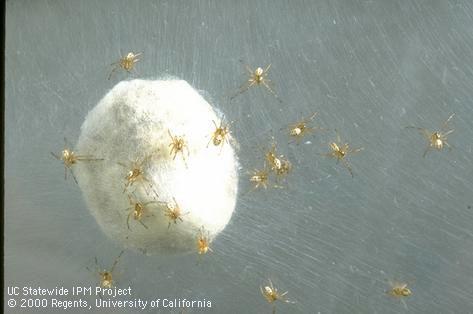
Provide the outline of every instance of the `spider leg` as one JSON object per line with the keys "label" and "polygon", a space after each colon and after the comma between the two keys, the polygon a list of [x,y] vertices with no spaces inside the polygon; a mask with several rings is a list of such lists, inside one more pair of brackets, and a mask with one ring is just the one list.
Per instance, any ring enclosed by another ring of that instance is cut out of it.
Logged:
{"label": "spider leg", "polygon": [[455,114],[456,113],[454,113],[450,115],[448,119],[444,122],[442,126],[442,130],[445,130],[447,127],[448,122],[452,119]]}
{"label": "spider leg", "polygon": [[247,82],[243,84],[242,86],[244,86],[244,84],[249,84],[247,88],[249,88],[253,86],[253,85],[257,83],[257,81],[253,78],[249,78]]}
{"label": "spider leg", "polygon": [[148,227],[140,220],[142,219],[138,220],[142,226],[146,229],[148,229]]}
{"label": "spider leg", "polygon": [[453,146],[448,143],[449,142],[444,141],[444,144],[448,147],[449,151],[451,151],[453,147]]}
{"label": "spider leg", "polygon": [[452,130],[450,130],[448,131],[443,134],[441,134],[445,137],[455,131],[454,130],[453,128]]}
{"label": "spider leg", "polygon": [[337,137],[337,142],[340,143],[341,143],[341,138],[339,133],[337,129],[335,129],[335,130]]}
{"label": "spider leg", "polygon": [[246,82],[241,85],[238,92],[234,95],[231,99],[235,98],[236,96],[243,93],[251,87],[257,82],[251,78]]}
{"label": "spider leg", "polygon": [[50,152],[52,156],[59,160],[61,159],[59,156],[52,152]]}
{"label": "spider leg", "polygon": [[160,202],[154,201],[150,201],[142,204],[144,205],[142,206],[146,206],[150,204],[156,204]]}
{"label": "spider leg", "polygon": [[131,216],[133,212],[130,212],[127,217],[127,224],[128,230],[131,230],[129,223],[130,217]]}
{"label": "spider leg", "polygon": [[247,65],[245,65],[246,70],[247,70],[252,77],[253,73],[254,75],[253,70],[251,70],[251,68]]}
{"label": "spider leg", "polygon": [[98,260],[96,256],[94,257],[95,265],[95,271],[93,271],[88,267],[86,267],[87,270],[93,273],[99,273],[100,271],[99,265],[98,264]]}
{"label": "spider leg", "polygon": [[167,130],[169,135],[173,142],[174,142],[174,138],[169,129]]}
{"label": "spider leg", "polygon": [[341,161],[345,168],[348,170],[352,177],[354,177],[354,175],[352,171],[352,169],[350,165],[345,159],[341,159]]}
{"label": "spider leg", "polygon": [[429,144],[424,151],[423,156],[425,158],[431,147]]}
{"label": "spider leg", "polygon": [[114,262],[111,268],[111,271],[109,272],[113,273],[114,269],[122,255],[123,255],[124,251],[125,250],[122,250],[117,257]]}
{"label": "spider leg", "polygon": [[313,113],[309,118],[308,118],[306,122],[312,121],[316,116],[317,116],[318,112]]}
{"label": "spider leg", "polygon": [[214,135],[211,135],[211,137],[207,144],[206,148],[208,148],[210,144],[214,138]]}
{"label": "spider leg", "polygon": [[365,149],[362,147],[360,148],[354,149],[349,151],[349,153],[353,154],[356,153],[363,151]]}
{"label": "spider leg", "polygon": [[266,78],[267,79],[262,79],[259,83],[263,84],[269,91],[275,95],[276,95],[276,94],[272,88],[271,87],[273,84],[271,80]]}
{"label": "spider leg", "polygon": [[74,181],[75,181],[76,184],[78,184],[78,182],[73,172],[72,168],[69,168],[69,170],[71,174],[71,176],[72,176]]}
{"label": "spider leg", "polygon": [[309,126],[305,126],[303,130],[302,128],[301,134],[300,132],[301,138],[305,135],[305,133],[315,132],[317,129],[313,127]]}
{"label": "spider leg", "polygon": [[[123,192],[121,193],[125,193],[126,190],[127,192],[127,189],[133,185],[133,181],[127,180],[127,182],[125,182],[125,186]],[[130,201],[131,203],[131,200]]]}
{"label": "spider leg", "polygon": [[188,168],[187,162],[185,157],[183,153],[182,152],[182,157],[185,167]]}
{"label": "spider leg", "polygon": [[405,128],[415,129],[419,130],[426,139],[430,140],[430,137],[432,134],[430,131],[424,128],[420,128],[413,126],[409,126],[411,127],[407,127]]}
{"label": "spider leg", "polygon": [[401,303],[402,303],[406,310],[408,310],[408,307],[406,302],[402,299],[401,298]]}
{"label": "spider leg", "polygon": [[118,62],[114,62],[116,63],[112,63],[111,66],[113,66],[113,68],[108,77],[108,80],[110,80],[115,71],[117,71],[119,68],[118,64],[120,63]]}
{"label": "spider leg", "polygon": [[261,82],[273,95],[280,103],[283,103],[281,99],[279,97],[269,85],[268,83],[271,81],[268,80],[262,80]]}
{"label": "spider leg", "polygon": [[132,67],[131,71],[128,72],[132,73],[137,76],[139,75],[139,73],[134,65],[135,65],[138,60],[139,62],[139,59],[137,60],[133,63],[133,67]]}
{"label": "spider leg", "polygon": [[271,66],[271,64],[269,64],[263,72],[267,74],[267,73],[269,70]]}
{"label": "spider leg", "polygon": [[142,180],[149,186],[149,190],[145,184],[143,184],[143,188],[145,191],[146,195],[150,196],[150,190],[153,190],[153,186],[151,182],[145,177],[142,177]]}
{"label": "spider leg", "polygon": [[237,97],[239,95],[243,93],[247,90],[257,82],[252,79],[248,80],[250,81],[244,83],[240,86],[239,91],[232,96],[230,97],[230,101],[231,101]]}

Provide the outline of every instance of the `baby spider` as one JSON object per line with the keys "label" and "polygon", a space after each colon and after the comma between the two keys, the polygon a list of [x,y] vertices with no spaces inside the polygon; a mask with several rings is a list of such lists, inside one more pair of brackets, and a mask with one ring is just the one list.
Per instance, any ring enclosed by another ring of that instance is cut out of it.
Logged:
{"label": "baby spider", "polygon": [[242,85],[237,93],[231,97],[230,96],[230,101],[239,95],[243,93],[251,87],[255,85],[263,85],[281,104],[282,102],[278,96],[270,86],[272,82],[267,77],[271,64],[269,64],[265,69],[258,67],[253,71],[247,64],[246,66],[247,72],[248,70],[250,76],[248,80]]}
{"label": "baby spider", "polygon": [[56,158],[57,160],[61,160],[64,165],[64,177],[67,181],[67,174],[69,170],[75,182],[77,183],[77,180],[72,170],[72,166],[76,164],[80,161],[100,161],[105,159],[95,158],[90,155],[76,155],[75,152],[68,148],[68,143],[66,138],[64,138],[65,146],[63,150],[61,151],[60,155],[54,154],[56,153],[51,152],[52,156]]}
{"label": "baby spider", "polygon": [[215,127],[215,131],[212,132],[211,138],[208,143],[207,148],[211,142],[212,142],[214,146],[220,146],[220,149],[222,149],[225,142],[229,143],[228,137],[230,134],[229,126],[228,124],[224,124],[224,122],[222,119],[219,126],[217,126],[216,122],[212,120],[213,123]]}
{"label": "baby spider", "polygon": [[310,117],[302,119],[299,121],[290,125],[289,126],[289,135],[294,138],[297,144],[299,144],[302,139],[306,134],[310,132],[314,132],[318,130],[321,131],[325,129],[318,127],[317,128],[309,126],[307,125],[316,117],[317,113],[317,112],[313,113]]}
{"label": "baby spider", "polygon": [[289,160],[285,159],[280,159],[280,167],[279,167],[275,169],[275,173],[277,177],[277,179],[283,178],[289,174],[289,173],[292,169],[292,165]]}
{"label": "baby spider", "polygon": [[432,132],[424,128],[414,127],[410,126],[406,128],[414,128],[420,131],[428,141],[428,145],[423,154],[424,158],[430,150],[433,149],[442,150],[446,145],[451,151],[451,147],[447,141],[447,136],[452,133],[455,129],[448,130],[448,122],[452,119],[455,114],[452,114],[443,124],[440,131],[436,131]]}
{"label": "baby spider", "polygon": [[285,298],[285,295],[289,292],[287,291],[283,293],[282,294],[278,292],[277,288],[275,288],[271,280],[269,278],[269,286],[260,286],[260,290],[264,298],[271,304],[273,304],[273,314],[275,313],[275,304],[272,302],[279,301],[277,300],[287,303],[296,303],[293,301],[291,301]]}
{"label": "baby spider", "polygon": [[97,257],[95,257],[95,263],[99,277],[99,281],[100,287],[105,289],[105,288],[109,289],[114,287],[113,273],[116,266],[124,251],[121,251],[119,255],[117,257],[112,265],[111,269],[109,270],[104,269],[103,271],[100,271],[100,266],[99,268]]}
{"label": "baby spider", "polygon": [[337,140],[329,144],[331,148],[332,151],[329,153],[321,154],[332,158],[337,158],[337,163],[342,161],[343,166],[349,171],[352,177],[354,176],[350,165],[345,159],[348,154],[352,154],[357,153],[363,150],[363,148],[352,149],[350,148],[348,143],[343,144],[340,138],[340,136],[337,130],[335,130],[337,134]]}
{"label": "baby spider", "polygon": [[136,200],[136,196],[133,197],[133,198],[129,195],[127,195],[131,206],[127,208],[126,209],[126,210],[130,210],[130,212],[127,217],[127,226],[130,231],[131,229],[129,223],[130,217],[133,216],[133,219],[141,223],[141,225],[147,229],[149,228],[144,224],[142,220],[144,217],[144,215],[147,210],[147,206],[151,204],[156,204],[159,202],[155,201],[149,201],[144,203]]}
{"label": "baby spider", "polygon": [[166,203],[165,216],[169,218],[168,229],[173,221],[176,225],[178,220],[182,222],[183,221],[182,216],[189,214],[187,213],[189,212],[183,213],[182,213],[181,209],[177,202],[175,198],[173,197],[174,204]]}
{"label": "baby spider", "polygon": [[137,58],[143,53],[137,53],[129,52],[126,56],[122,57],[118,61],[111,64],[113,68],[110,74],[109,75],[108,79],[109,81],[111,77],[115,71],[121,68],[125,70],[129,73],[134,69],[134,66],[140,59]]}
{"label": "baby spider", "polygon": [[213,252],[213,251],[210,247],[210,242],[209,233],[208,231],[206,232],[204,227],[202,227],[199,231],[197,239],[197,247],[198,253],[199,255],[206,254],[208,251]]}
{"label": "baby spider", "polygon": [[257,170],[255,169],[251,174],[249,181],[254,183],[254,185],[253,189],[255,190],[259,188],[260,186],[264,188],[265,189],[267,189],[268,180],[269,178],[269,174],[265,167],[261,170]]}
{"label": "baby spider", "polygon": [[390,288],[386,293],[391,296],[400,299],[404,306],[407,308],[407,305],[402,298],[407,297],[412,295],[412,291],[408,288],[408,284],[406,283],[393,282],[389,281]]}
{"label": "baby spider", "polygon": [[287,158],[286,160],[283,155],[277,156],[276,149],[276,144],[273,142],[271,149],[267,152],[266,152],[265,156],[266,162],[268,162],[270,166],[270,169],[276,174],[278,178],[281,178],[285,176],[290,172],[292,168],[292,165]]}
{"label": "baby spider", "polygon": [[[119,165],[127,169],[127,173],[124,178],[126,180],[125,185],[123,192],[124,193],[128,188],[132,187],[136,183],[141,182],[147,183],[151,189],[152,188],[152,184],[146,176],[145,174],[144,167],[145,163],[148,162],[152,155],[148,155],[147,157],[143,158],[143,160],[136,159],[127,166],[124,163],[118,162]],[[146,186],[143,187],[148,195],[149,191]]]}
{"label": "baby spider", "polygon": [[185,140],[183,136],[173,136],[169,130],[168,129],[168,133],[171,138],[171,142],[172,141],[169,145],[170,148],[171,146],[170,155],[174,154],[173,159],[174,160],[179,152],[180,154],[181,152],[183,160],[186,165],[187,166],[184,154],[184,148],[187,152],[188,157],[190,154]]}

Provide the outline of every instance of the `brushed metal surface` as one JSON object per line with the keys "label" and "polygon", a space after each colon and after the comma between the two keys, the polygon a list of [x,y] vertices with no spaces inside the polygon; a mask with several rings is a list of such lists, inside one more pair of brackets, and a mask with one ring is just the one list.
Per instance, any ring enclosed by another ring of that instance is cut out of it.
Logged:
{"label": "brushed metal surface", "polygon": [[[103,235],[89,213],[79,189],[73,181],[64,181],[62,165],[49,154],[62,148],[64,135],[75,144],[86,114],[114,84],[130,77],[152,78],[178,76],[204,92],[234,125],[234,134],[240,144],[241,194],[231,223],[212,245],[215,252],[202,258],[151,256],[128,251],[118,263],[117,285],[132,288],[134,297],[149,300],[168,297],[205,298],[212,301],[212,313],[271,313],[271,307],[260,294],[259,287],[269,278],[297,304],[278,304],[277,313],[471,313],[473,306],[473,142],[472,102],[473,96],[473,2],[465,0],[397,1],[388,0],[272,1],[131,1],[119,0],[73,1],[18,0],[6,2],[5,285],[51,287],[95,284],[96,278],[86,267],[94,267],[94,255],[107,267],[121,249]],[[243,176],[261,164],[261,145],[268,145],[272,133],[281,151],[295,163],[284,189],[246,193],[250,188]],[[253,88],[228,103],[228,98],[247,77],[240,60],[254,67],[272,64],[269,76],[284,104],[279,103],[263,88]],[[456,130],[448,137],[453,151],[433,152],[422,158],[426,142],[417,131],[403,128],[410,125],[436,129],[452,113],[456,114],[450,125]],[[293,145],[280,128],[317,110],[315,124],[333,130],[308,137],[310,144]],[[327,152],[336,128],[353,147],[364,147],[364,151],[350,158],[355,178],[334,161],[318,154]],[[144,52],[133,76],[118,71],[108,82],[109,64],[129,51]],[[388,279],[410,280],[413,295],[406,299],[407,307],[385,295]],[[128,313],[179,313],[178,309],[124,310]],[[4,308],[9,313],[19,313],[19,309]],[[48,308],[37,312],[50,313]]]}

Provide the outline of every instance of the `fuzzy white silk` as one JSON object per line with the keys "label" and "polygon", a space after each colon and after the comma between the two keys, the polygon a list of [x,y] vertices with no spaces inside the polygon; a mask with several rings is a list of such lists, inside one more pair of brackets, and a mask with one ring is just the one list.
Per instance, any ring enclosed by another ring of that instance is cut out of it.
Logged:
{"label": "fuzzy white silk", "polygon": [[[238,164],[234,149],[229,143],[224,143],[223,147],[208,144],[215,127],[212,121],[220,122],[213,108],[199,93],[183,80],[134,80],[119,82],[88,114],[81,128],[81,133],[76,148],[78,154],[89,154],[105,160],[78,163],[74,169],[79,184],[91,213],[105,234],[127,247],[144,251],[148,254],[196,251],[198,230],[203,227],[212,239],[225,228],[231,218],[236,202],[238,183]],[[128,194],[132,199],[143,203],[156,201],[173,204],[175,198],[182,211],[182,221],[178,220],[169,227],[169,218],[164,215],[166,206],[156,203],[148,204],[140,221],[134,219]],[[135,182],[125,190],[127,172],[131,170],[133,161],[139,162],[148,158],[143,164],[144,176],[149,182],[143,180]],[[182,136],[188,145],[183,154],[171,154],[171,138],[168,132],[175,136]],[[129,216],[129,229],[126,223]]]}

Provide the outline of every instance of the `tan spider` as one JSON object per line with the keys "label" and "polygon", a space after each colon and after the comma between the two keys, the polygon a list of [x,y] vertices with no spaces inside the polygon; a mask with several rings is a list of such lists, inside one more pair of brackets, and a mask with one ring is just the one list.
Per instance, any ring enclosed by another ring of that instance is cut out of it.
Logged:
{"label": "tan spider", "polygon": [[343,144],[340,138],[340,136],[337,130],[335,130],[337,134],[337,140],[329,144],[332,151],[329,153],[321,154],[329,157],[334,158],[338,161],[336,163],[341,162],[345,168],[349,171],[352,177],[354,176],[350,165],[347,161],[346,158],[347,155],[357,153],[363,150],[363,148],[352,149],[350,148],[348,143]]}
{"label": "tan spider", "polygon": [[391,287],[389,291],[388,292],[391,296],[398,297],[406,297],[411,295],[412,293],[412,291],[408,288],[408,284],[406,283],[391,283]]}
{"label": "tan spider", "polygon": [[129,74],[134,68],[134,66],[140,59],[137,58],[143,53],[137,53],[129,52],[126,56],[122,57],[116,62],[112,63],[111,65],[113,68],[111,72],[108,77],[108,81],[116,70],[121,69],[119,68],[126,70]]}
{"label": "tan spider", "polygon": [[286,176],[290,173],[292,169],[292,165],[290,161],[286,159],[280,159],[280,167],[274,170],[278,180],[285,177]]}
{"label": "tan spider", "polygon": [[325,129],[318,127],[312,127],[308,125],[309,123],[313,121],[317,114],[317,112],[316,112],[307,118],[304,118],[299,121],[289,125],[289,135],[294,138],[297,144],[299,144],[303,137],[308,133],[317,131],[321,131],[325,130]]}
{"label": "tan spider", "polygon": [[105,288],[109,289],[114,287],[113,273],[118,262],[124,252],[122,250],[115,260],[110,269],[110,270],[105,269],[102,271],[98,264],[98,261],[96,256],[95,259],[96,270],[99,276],[99,281],[100,287],[105,289]]}
{"label": "tan spider", "polygon": [[[144,224],[142,220],[145,216],[144,217],[145,214],[148,210],[148,205],[153,204],[158,204],[158,202],[156,201],[141,202],[137,201],[136,196],[132,197],[128,194],[128,198],[131,206],[125,209],[128,211],[129,210],[130,212],[127,217],[127,226],[129,230],[131,230],[129,222],[131,216],[133,216],[133,219],[141,223],[141,224],[144,228],[148,229],[148,227]],[[155,216],[152,214],[150,214],[150,216]]]}
{"label": "tan spider", "polygon": [[237,93],[231,97],[230,96],[230,101],[239,95],[243,93],[251,87],[255,85],[263,85],[278,101],[282,103],[278,96],[271,87],[271,81],[267,77],[271,64],[269,64],[265,69],[258,67],[253,71],[247,64],[246,66],[247,72],[248,70],[250,76],[248,80],[242,85]]}
{"label": "tan spider", "polygon": [[280,301],[286,303],[296,303],[293,301],[288,300],[285,296],[288,292],[289,291],[287,291],[283,293],[279,293],[276,287],[275,287],[270,279],[268,279],[269,283],[269,285],[264,286],[260,286],[260,290],[264,298],[271,304],[273,304],[273,314],[275,313],[275,301]]}
{"label": "tan spider", "polygon": [[186,149],[188,157],[190,154],[187,144],[183,136],[173,136],[170,131],[168,129],[168,133],[171,139],[171,143],[169,145],[170,148],[171,146],[170,155],[174,154],[173,159],[174,160],[179,152],[181,154],[184,162],[187,168],[186,158],[185,160],[184,151]]}
{"label": "tan spider", "polygon": [[168,230],[171,225],[171,223],[177,224],[178,220],[182,222],[183,221],[182,216],[189,214],[189,212],[183,213],[182,212],[180,207],[175,198],[173,197],[174,204],[166,203],[165,216],[169,218],[168,228]]}
{"label": "tan spider", "polygon": [[405,301],[404,302],[404,298],[412,295],[412,291],[408,288],[408,284],[407,283],[393,282],[389,280],[390,289],[385,292],[389,295],[395,298],[400,299],[405,308],[407,309],[407,305]]}
{"label": "tan spider", "polygon": [[70,149],[66,138],[64,138],[65,145],[63,150],[61,151],[60,155],[54,154],[56,153],[51,152],[52,156],[59,160],[63,161],[64,167],[64,177],[67,181],[67,177],[68,169],[75,182],[77,183],[77,180],[73,172],[72,167],[74,165],[81,161],[100,161],[105,159],[99,158],[95,158],[91,155],[76,155],[75,152]]}
{"label": "tan spider", "polygon": [[225,142],[229,143],[228,136],[229,136],[231,132],[230,133],[229,125],[224,123],[223,119],[221,119],[219,127],[216,123],[216,122],[212,120],[213,124],[214,124],[215,128],[207,145],[207,148],[211,142],[212,142],[214,146],[220,146],[220,149],[222,149]]}
{"label": "tan spider", "polygon": [[451,150],[451,146],[447,143],[447,136],[455,131],[452,129],[448,130],[448,122],[452,119],[455,114],[452,114],[442,125],[441,130],[432,132],[424,128],[410,126],[406,128],[414,128],[420,131],[424,136],[428,142],[428,145],[423,154],[424,158],[431,149],[442,150],[444,147],[444,145]]}
{"label": "tan spider", "polygon": [[[125,163],[118,162],[119,165],[123,167],[128,170],[125,177],[124,176],[125,182],[125,186],[123,192],[124,193],[127,189],[131,187],[136,183],[146,183],[152,189],[152,185],[150,181],[146,176],[144,169],[145,165],[153,155],[148,155],[140,161],[139,158],[136,159],[128,165],[124,164]],[[149,191],[146,185],[143,186],[147,194],[149,195]]]}
{"label": "tan spider", "polygon": [[292,165],[288,159],[284,158],[284,156],[283,155],[277,156],[276,149],[276,143],[273,142],[271,148],[265,155],[266,162],[270,164],[270,169],[275,173],[278,179],[283,177],[287,175],[292,169]]}
{"label": "tan spider", "polygon": [[206,233],[204,226],[203,228],[203,225],[199,231],[197,238],[197,247],[198,253],[199,255],[206,254],[208,251],[213,252],[213,251],[210,247],[210,241],[209,234],[208,230]]}
{"label": "tan spider", "polygon": [[249,181],[253,183],[254,183],[253,191],[259,188],[260,187],[264,187],[262,188],[267,189],[268,185],[269,174],[265,166],[263,169],[259,170],[255,169],[250,175],[250,177]]}

